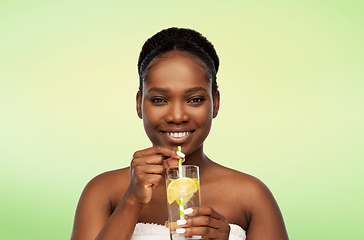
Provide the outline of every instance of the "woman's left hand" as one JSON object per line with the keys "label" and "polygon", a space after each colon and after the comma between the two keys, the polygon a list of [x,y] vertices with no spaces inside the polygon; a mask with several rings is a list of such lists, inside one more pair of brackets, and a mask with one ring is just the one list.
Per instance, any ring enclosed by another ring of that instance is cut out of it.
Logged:
{"label": "woman's left hand", "polygon": [[[187,212],[193,210],[192,213],[186,214],[189,218],[184,218],[186,219],[176,221],[180,228],[177,231],[181,236],[193,236],[191,235],[203,236],[203,239],[209,239],[228,240],[229,238],[230,226],[229,226],[225,217],[210,207],[195,207],[184,210]],[[181,224],[185,222],[182,220],[187,220],[185,224]],[[179,232],[184,232],[180,234]]]}

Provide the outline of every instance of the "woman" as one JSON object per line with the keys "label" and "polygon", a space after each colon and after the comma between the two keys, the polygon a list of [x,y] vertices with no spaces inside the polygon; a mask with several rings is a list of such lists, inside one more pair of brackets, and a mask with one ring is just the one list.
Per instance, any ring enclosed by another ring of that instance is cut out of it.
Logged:
{"label": "woman", "polygon": [[[82,194],[76,212],[71,240],[106,239],[131,239],[136,230],[149,226],[143,223],[153,223],[153,229],[157,228],[165,234],[165,239],[169,239],[164,226],[167,219],[166,189],[164,175],[165,168],[178,165],[177,146],[181,146],[185,156],[184,164],[200,166],[202,206],[194,209],[184,225],[179,226],[182,236],[200,235],[207,239],[230,239],[233,231],[238,234],[242,232],[241,236],[250,240],[259,239],[288,239],[283,219],[277,204],[268,188],[256,178],[222,166],[212,161],[203,153],[203,144],[210,131],[212,120],[218,115],[220,97],[216,82],[216,75],[219,65],[219,59],[213,46],[207,39],[197,32],[189,29],[170,28],[161,31],[146,41],[139,56],[138,67],[140,79],[140,85],[136,98],[137,114],[143,121],[144,127],[153,147],[135,152],[130,167],[104,173],[89,181]],[[151,239],[147,232],[144,239]]]}

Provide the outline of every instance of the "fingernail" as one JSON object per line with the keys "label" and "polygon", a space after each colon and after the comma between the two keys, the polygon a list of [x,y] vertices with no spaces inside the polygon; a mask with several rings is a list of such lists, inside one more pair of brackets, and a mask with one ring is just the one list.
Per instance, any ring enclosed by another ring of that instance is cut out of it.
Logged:
{"label": "fingernail", "polygon": [[183,225],[187,223],[187,220],[185,219],[181,219],[177,220],[177,222],[178,225]]}
{"label": "fingernail", "polygon": [[187,208],[189,209],[185,209],[184,212],[186,214],[190,214],[194,211],[193,210],[192,208]]}
{"label": "fingernail", "polygon": [[181,234],[181,233],[185,233],[186,230],[183,228],[177,228],[176,231],[176,233]]}
{"label": "fingernail", "polygon": [[176,154],[181,157],[184,158],[185,156],[185,154],[179,151],[177,151]]}

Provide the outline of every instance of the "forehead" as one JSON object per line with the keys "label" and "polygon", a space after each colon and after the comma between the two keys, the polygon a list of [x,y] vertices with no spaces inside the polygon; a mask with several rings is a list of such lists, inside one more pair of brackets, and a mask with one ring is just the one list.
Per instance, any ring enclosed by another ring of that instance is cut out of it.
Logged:
{"label": "forehead", "polygon": [[154,60],[149,68],[147,76],[144,83],[145,91],[148,88],[154,87],[157,85],[159,87],[171,89],[184,89],[198,86],[203,87],[211,93],[211,84],[210,82],[204,66],[199,59],[191,56],[191,55],[179,52],[174,52],[167,53],[160,57]]}

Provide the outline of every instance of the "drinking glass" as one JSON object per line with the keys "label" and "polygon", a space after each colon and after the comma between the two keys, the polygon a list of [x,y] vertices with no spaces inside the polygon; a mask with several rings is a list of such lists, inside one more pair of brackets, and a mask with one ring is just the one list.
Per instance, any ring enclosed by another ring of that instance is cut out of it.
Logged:
{"label": "drinking glass", "polygon": [[199,171],[199,167],[191,165],[184,165],[182,166],[167,168],[165,173],[167,196],[168,218],[170,233],[171,240],[188,239],[202,239],[202,236],[187,236],[189,237],[182,236],[176,233],[176,229],[180,227],[175,223],[180,219],[188,218],[188,216],[185,216],[183,212],[186,209],[192,207],[200,207],[200,192]]}

